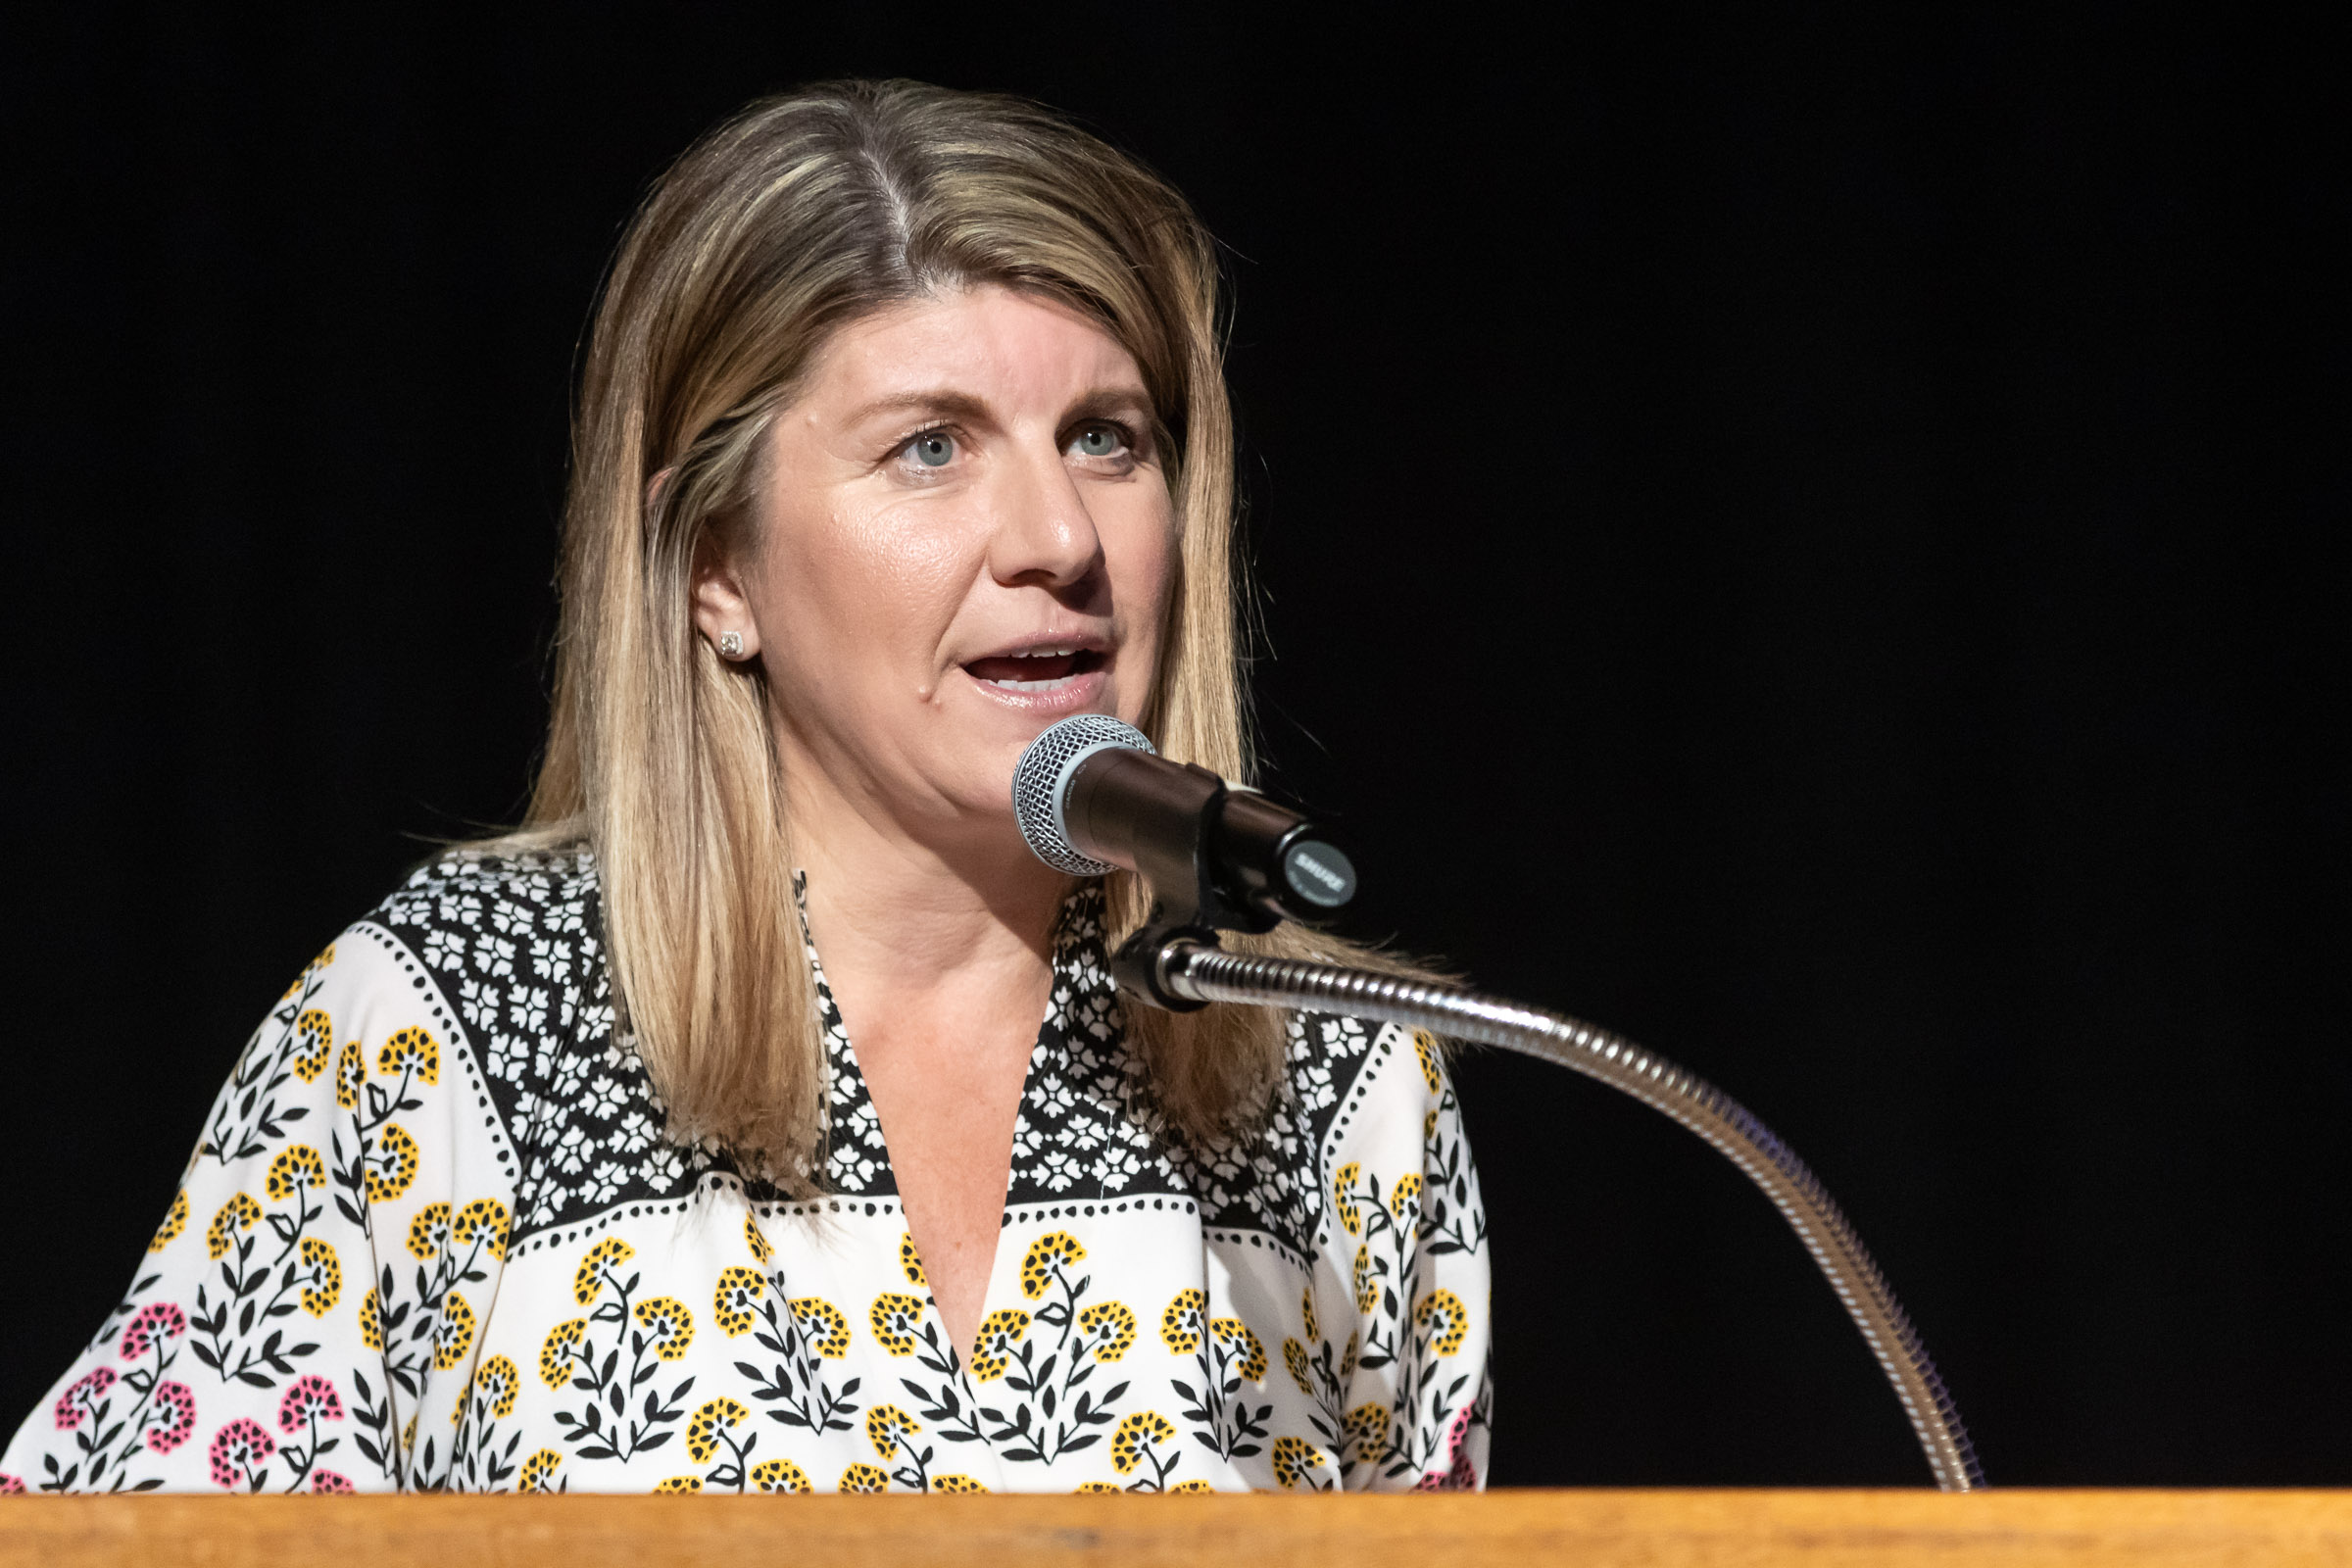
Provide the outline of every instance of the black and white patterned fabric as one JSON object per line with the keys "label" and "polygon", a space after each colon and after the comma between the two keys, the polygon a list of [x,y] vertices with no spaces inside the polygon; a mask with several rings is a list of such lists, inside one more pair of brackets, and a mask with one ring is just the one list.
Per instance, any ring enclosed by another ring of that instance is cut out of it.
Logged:
{"label": "black and white patterned fabric", "polygon": [[743,1178],[719,1152],[671,1142],[662,1102],[614,1010],[593,858],[572,853],[497,858],[459,853],[429,863],[309,965],[249,1042],[211,1114],[182,1187],[125,1298],[0,1458],[0,1491],[233,1490],[963,1491],[1420,1488],[1479,1486],[1486,1456],[1488,1271],[1484,1213],[1442,1054],[1428,1038],[1342,1017],[1293,1018],[1287,1073],[1264,1124],[1248,1138],[1195,1148],[1160,1115],[1107,971],[1100,891],[1088,885],[1064,906],[1051,996],[1025,1081],[1000,1241],[974,1343],[951,1343],[901,1210],[884,1134],[817,960],[829,1083],[825,1196],[795,1201]]}

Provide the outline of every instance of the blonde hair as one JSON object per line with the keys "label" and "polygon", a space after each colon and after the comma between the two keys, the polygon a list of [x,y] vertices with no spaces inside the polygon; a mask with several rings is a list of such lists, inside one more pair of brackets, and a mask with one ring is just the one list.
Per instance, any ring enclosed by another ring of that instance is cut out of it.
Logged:
{"label": "blonde hair", "polygon": [[[1165,754],[1242,779],[1251,771],[1238,665],[1232,423],[1223,379],[1213,242],[1181,195],[1144,168],[1036,104],[903,81],[827,83],[754,104],[699,141],[662,177],[626,232],[595,315],[579,395],[561,571],[562,612],[550,735],[523,827],[491,848],[587,845],[597,857],[615,997],[679,1140],[713,1139],[752,1170],[806,1193],[821,1173],[826,1065],[798,917],[767,689],[756,662],[729,665],[692,629],[691,569],[706,541],[739,548],[763,435],[822,342],[844,323],[895,301],[990,281],[1051,297],[1094,318],[1135,357],[1160,421],[1182,544],[1159,671],[1142,725]],[[1283,1019],[1264,1009],[1216,1007],[1181,1016],[1131,1006],[1130,1025],[1162,1110],[1191,1137],[1213,1138],[1250,1122],[1283,1065]],[[1105,879],[1111,941],[1142,922],[1149,893],[1125,872]],[[1335,945],[1287,928],[1250,946],[1298,954]]]}

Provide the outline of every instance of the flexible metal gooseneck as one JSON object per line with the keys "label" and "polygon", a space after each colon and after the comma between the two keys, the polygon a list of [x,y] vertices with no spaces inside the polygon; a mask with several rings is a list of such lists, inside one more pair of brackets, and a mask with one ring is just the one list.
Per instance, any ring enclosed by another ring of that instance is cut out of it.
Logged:
{"label": "flexible metal gooseneck", "polygon": [[1904,1408],[1938,1487],[1945,1492],[1977,1491],[1986,1484],[1960,1418],[1917,1333],[1852,1227],[1810,1169],[1757,1118],[1707,1081],[1608,1031],[1557,1014],[1458,988],[1315,963],[1245,956],[1180,937],[1157,949],[1154,977],[1167,994],[1193,1002],[1256,1004],[1390,1021],[1541,1057],[1609,1085],[1663,1112],[1713,1145],[1758,1185],[1791,1225],[1860,1330]]}

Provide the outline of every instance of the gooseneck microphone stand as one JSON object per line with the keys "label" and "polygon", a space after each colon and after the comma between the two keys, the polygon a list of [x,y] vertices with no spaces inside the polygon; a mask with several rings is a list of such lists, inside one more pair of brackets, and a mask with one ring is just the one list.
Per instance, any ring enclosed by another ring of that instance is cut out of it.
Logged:
{"label": "gooseneck microphone stand", "polygon": [[1306,817],[1203,769],[1159,759],[1143,733],[1104,715],[1083,713],[1050,727],[1031,744],[1014,771],[1013,804],[1024,838],[1046,863],[1078,876],[1128,868],[1147,881],[1154,900],[1149,918],[1112,956],[1110,969],[1120,988],[1148,1004],[1183,1011],[1217,1003],[1256,1005],[1390,1022],[1535,1056],[1607,1084],[1667,1115],[1717,1148],[1755,1183],[1787,1219],[1854,1321],[1896,1394],[1941,1491],[1974,1492],[1986,1484],[1960,1417],[1916,1331],[1851,1225],[1805,1163],[1751,1113],[1713,1085],[1621,1037],[1567,1016],[1454,986],[1336,965],[1233,954],[1218,947],[1220,929],[1264,933],[1285,918],[1314,921],[1348,904],[1356,888],[1353,867]]}
{"label": "gooseneck microphone stand", "polygon": [[1712,1084],[1623,1038],[1570,1017],[1464,989],[1326,964],[1229,954],[1191,935],[1162,941],[1149,960],[1153,978],[1171,996],[1190,1002],[1262,1005],[1392,1022],[1535,1056],[1609,1085],[1669,1116],[1715,1147],[1757,1185],[1790,1224],[1860,1331],[1905,1411],[1938,1488],[1949,1493],[1983,1489],[1985,1480],[1961,1419],[1917,1332],[1853,1228],[1805,1162],[1757,1118]]}

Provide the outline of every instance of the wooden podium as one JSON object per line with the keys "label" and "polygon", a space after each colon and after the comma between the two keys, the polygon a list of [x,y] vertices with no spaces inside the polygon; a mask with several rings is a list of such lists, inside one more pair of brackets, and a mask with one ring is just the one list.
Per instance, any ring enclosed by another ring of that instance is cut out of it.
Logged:
{"label": "wooden podium", "polygon": [[1708,1565],[2064,1564],[2263,1565],[2352,1562],[2352,1492],[1998,1491],[1952,1496],[1925,1491],[1588,1490],[1393,1496],[482,1497],[0,1497],[0,1568],[79,1568],[83,1565],[331,1565],[335,1568],[552,1564],[559,1568],[732,1568],[906,1564],[937,1568],[1166,1568],[1202,1563],[1256,1568],[1446,1568],[1450,1564]]}

